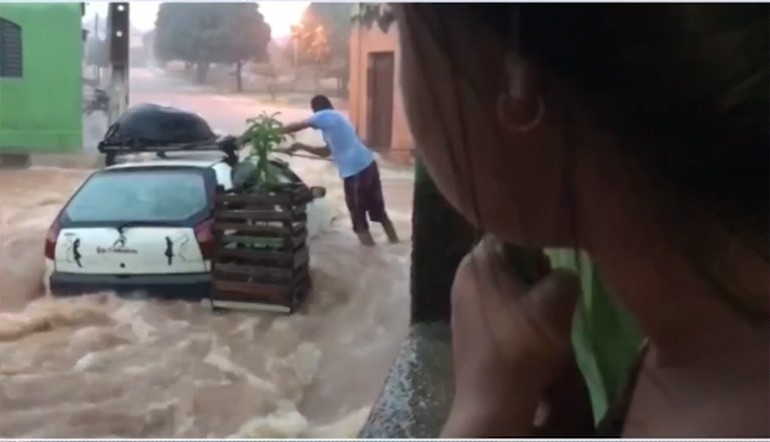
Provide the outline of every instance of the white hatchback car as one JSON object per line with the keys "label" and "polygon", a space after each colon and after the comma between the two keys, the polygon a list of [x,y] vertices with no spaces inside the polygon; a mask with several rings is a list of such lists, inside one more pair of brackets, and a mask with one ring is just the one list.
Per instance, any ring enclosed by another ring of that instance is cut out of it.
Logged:
{"label": "white hatchback car", "polygon": [[[215,245],[211,229],[213,200],[217,192],[233,189],[231,166],[220,160],[172,160],[118,164],[95,172],[88,177],[63,208],[50,227],[45,241],[46,281],[48,292],[59,297],[104,291],[198,301],[209,298],[211,283],[211,261]],[[314,236],[330,221],[324,188],[313,188],[314,200],[308,206],[308,237]],[[271,161],[275,175],[284,182],[305,183],[289,169]]]}

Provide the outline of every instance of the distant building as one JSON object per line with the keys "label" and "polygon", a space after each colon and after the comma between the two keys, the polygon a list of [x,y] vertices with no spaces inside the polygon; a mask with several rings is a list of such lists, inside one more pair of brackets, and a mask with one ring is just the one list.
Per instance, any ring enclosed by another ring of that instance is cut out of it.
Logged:
{"label": "distant building", "polygon": [[375,23],[356,20],[351,31],[350,44],[349,116],[362,139],[366,141],[368,146],[385,154],[410,157],[414,147],[413,139],[408,127],[403,105],[399,72],[401,60],[397,22],[391,22],[384,32],[382,27]]}

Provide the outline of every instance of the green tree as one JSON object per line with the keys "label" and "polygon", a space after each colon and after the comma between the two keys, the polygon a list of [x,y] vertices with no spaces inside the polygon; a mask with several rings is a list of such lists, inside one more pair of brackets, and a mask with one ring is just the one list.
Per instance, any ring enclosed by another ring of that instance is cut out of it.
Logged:
{"label": "green tree", "polygon": [[271,39],[271,29],[258,9],[257,5],[246,3],[226,4],[231,9],[223,18],[223,24],[224,34],[220,36],[221,42],[221,50],[216,57],[216,61],[235,65],[236,86],[238,91],[242,91],[242,69],[244,64],[249,61],[260,62],[266,61],[268,57],[267,47]]}
{"label": "green tree", "polygon": [[327,33],[324,27],[316,21],[312,20],[304,20],[300,23],[293,26],[291,30],[292,44],[295,50],[295,62],[301,65],[312,66],[315,75],[316,89],[318,89],[321,72],[325,70],[331,60],[331,50],[327,38]]}
{"label": "green tree", "polygon": [[349,40],[352,24],[350,19],[351,15],[351,9],[350,4],[338,3],[311,3],[304,13],[301,21],[297,26],[306,34],[299,33],[302,37],[297,41],[299,62],[314,65],[319,73],[334,77],[338,80],[338,89],[346,92],[349,74]]}
{"label": "green tree", "polygon": [[252,71],[263,79],[266,92],[270,95],[271,101],[276,101],[276,91],[278,83],[278,73],[274,64],[268,60],[254,65]]}
{"label": "green tree", "polygon": [[305,65],[320,66],[329,61],[331,56],[331,49],[330,49],[325,28],[320,24],[314,21],[304,21],[296,25],[293,25],[291,29],[292,43],[296,45],[297,51],[296,57],[299,64]]}
{"label": "green tree", "polygon": [[308,21],[314,22],[320,25],[324,28],[332,59],[337,58],[348,60],[349,56],[349,38],[352,25],[350,18],[350,5],[343,3],[311,3],[308,7],[303,15],[303,22]]}
{"label": "green tree", "polygon": [[245,62],[263,60],[267,54],[267,46],[270,40],[270,28],[259,11],[257,3],[162,3],[159,8],[156,23],[156,33],[154,41],[155,56],[162,62],[179,60],[196,67],[196,82],[206,82],[208,70],[211,63],[223,63],[235,65],[236,73],[236,85],[239,91],[242,89],[241,71]]}

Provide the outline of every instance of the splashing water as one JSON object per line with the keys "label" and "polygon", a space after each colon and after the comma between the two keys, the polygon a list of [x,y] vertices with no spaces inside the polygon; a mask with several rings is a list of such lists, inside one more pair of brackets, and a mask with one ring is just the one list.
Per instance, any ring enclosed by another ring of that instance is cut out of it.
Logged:
{"label": "splashing water", "polygon": [[[198,304],[152,300],[124,300],[105,292],[65,299],[44,297],[42,244],[49,224],[88,171],[52,169],[0,171],[0,402],[0,437],[334,437],[352,437],[358,433],[408,326],[408,244],[388,245],[376,225],[372,227],[381,245],[372,249],[359,246],[349,227],[339,180],[330,163],[293,159],[291,164],[309,184],[326,186],[335,222],[310,243],[313,290],[301,312],[291,316],[231,312],[214,315]],[[403,238],[408,238],[411,189],[411,174],[383,169],[383,180],[390,212]]]}

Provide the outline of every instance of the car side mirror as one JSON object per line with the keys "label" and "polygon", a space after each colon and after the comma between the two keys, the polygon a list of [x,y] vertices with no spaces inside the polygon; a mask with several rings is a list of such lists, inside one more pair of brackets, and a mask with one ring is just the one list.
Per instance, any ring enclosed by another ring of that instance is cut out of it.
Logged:
{"label": "car side mirror", "polygon": [[325,187],[315,186],[310,188],[311,193],[314,199],[317,199],[325,197],[326,193],[326,191]]}

